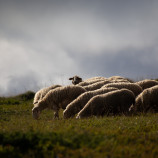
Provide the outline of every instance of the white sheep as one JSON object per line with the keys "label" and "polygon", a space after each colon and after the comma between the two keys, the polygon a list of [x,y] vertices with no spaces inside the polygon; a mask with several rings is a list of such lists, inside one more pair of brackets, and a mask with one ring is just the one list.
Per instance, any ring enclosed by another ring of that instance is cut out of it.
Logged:
{"label": "white sheep", "polygon": [[34,97],[33,104],[37,104],[40,100],[42,100],[43,97],[51,90],[62,86],[60,85],[51,85],[53,86],[43,88],[36,92],[35,96]]}
{"label": "white sheep", "polygon": [[104,94],[108,92],[110,92],[118,89],[116,88],[102,88],[104,89],[100,89],[92,91],[86,92],[82,94],[69,104],[68,104],[66,108],[63,112],[63,116],[64,118],[68,118],[72,117],[80,111],[92,97],[93,97],[100,94]]}
{"label": "white sheep", "polygon": [[158,85],[154,86],[150,88],[145,89],[144,91],[137,96],[135,103],[135,105],[132,105],[129,110],[129,111],[134,112],[143,112],[145,113],[149,111],[156,112],[158,112]]}
{"label": "white sheep", "polygon": [[57,118],[59,117],[58,113],[60,108],[65,109],[68,104],[75,99],[80,95],[86,91],[83,87],[79,86],[69,85],[71,86],[65,86],[54,89],[55,90],[50,90],[44,97],[44,98],[37,103],[32,110],[32,112],[33,118],[38,119],[41,111],[47,108],[52,109],[54,112],[54,117]]}
{"label": "white sheep", "polygon": [[123,82],[125,83],[111,83],[103,86],[102,88],[108,87],[112,87],[120,89],[125,88],[131,90],[135,95],[136,96],[140,94],[143,90],[142,89],[138,84],[134,83],[127,83]]}
{"label": "white sheep", "polygon": [[82,118],[89,117],[94,115],[95,116],[102,116],[107,115],[107,116],[111,113],[115,115],[118,114],[128,114],[129,107],[133,104],[135,103],[135,97],[132,91],[125,89],[120,89],[122,90],[117,90],[110,92],[109,92],[105,94],[95,96],[88,101],[88,102],[80,112],[78,113],[76,118]]}
{"label": "white sheep", "polygon": [[154,87],[152,86],[158,85],[158,81],[148,79],[144,79],[146,80],[142,80],[135,83],[142,87],[143,90],[147,88]]}

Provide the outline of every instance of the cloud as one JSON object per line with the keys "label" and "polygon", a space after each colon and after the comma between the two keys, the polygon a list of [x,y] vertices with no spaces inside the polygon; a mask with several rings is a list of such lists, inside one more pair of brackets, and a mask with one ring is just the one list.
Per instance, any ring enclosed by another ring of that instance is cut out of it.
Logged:
{"label": "cloud", "polygon": [[[0,18],[1,22],[0,33],[0,71],[1,75],[0,82],[1,95],[15,94],[23,91],[26,87],[34,90],[52,84],[69,84],[68,78],[73,75],[77,74],[85,78],[98,75],[103,76],[120,75],[133,78],[146,77],[157,77],[158,49],[157,43],[158,37],[157,29],[158,21],[158,12],[157,10],[158,2],[154,0],[149,1],[145,0],[122,0],[118,1],[114,0],[97,0],[86,0],[82,1],[74,0],[60,1],[54,0],[38,1],[21,1],[17,0],[13,1],[6,0],[5,2],[0,1]],[[16,83],[13,86],[12,82]]]}

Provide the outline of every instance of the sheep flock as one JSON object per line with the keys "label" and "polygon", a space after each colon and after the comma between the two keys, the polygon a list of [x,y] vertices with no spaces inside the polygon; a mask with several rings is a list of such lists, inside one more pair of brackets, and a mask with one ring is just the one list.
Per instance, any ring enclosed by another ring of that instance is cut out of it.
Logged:
{"label": "sheep flock", "polygon": [[38,119],[40,117],[40,113],[45,109],[49,109],[53,110],[54,114],[54,118],[59,118],[59,110],[62,109],[63,111],[63,118],[65,119],[72,118],[76,117],[76,119],[92,117],[92,116],[103,117],[101,116],[129,115],[133,115],[141,113],[149,113],[147,112],[158,113],[158,81],[149,79],[145,79],[140,81],[135,82],[131,79],[119,76],[112,76],[108,78],[102,77],[94,77],[83,80],[82,78],[77,75],[69,78],[73,83],[65,86],[59,85],[52,85],[49,87],[45,87],[36,92],[34,97],[33,104],[32,115],[34,119]]}

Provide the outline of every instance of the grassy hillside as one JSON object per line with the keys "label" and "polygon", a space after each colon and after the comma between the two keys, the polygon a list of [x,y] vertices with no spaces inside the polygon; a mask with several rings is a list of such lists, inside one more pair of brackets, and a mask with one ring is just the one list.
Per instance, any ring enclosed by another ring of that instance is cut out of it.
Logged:
{"label": "grassy hillside", "polygon": [[112,157],[121,158],[135,158],[133,157],[145,158],[158,157],[158,114],[150,114],[138,116],[124,117],[126,116],[96,118],[84,119],[79,120],[73,119],[66,120],[62,119],[62,110],[59,115],[61,116],[59,120],[53,120],[53,112],[49,110],[43,111],[39,120],[33,120],[31,113],[32,106],[32,97],[25,97],[17,96],[10,98],[0,98],[0,157],[20,158],[31,157],[45,158],[49,157],[58,158],[69,158],[71,157],[78,158],[82,157],[87,158],[114,158]]}

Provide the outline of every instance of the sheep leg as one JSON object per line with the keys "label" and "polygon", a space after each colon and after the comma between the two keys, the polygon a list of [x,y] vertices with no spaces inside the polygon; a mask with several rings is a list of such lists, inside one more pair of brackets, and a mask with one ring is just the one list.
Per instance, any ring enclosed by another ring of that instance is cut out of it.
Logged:
{"label": "sheep leg", "polygon": [[55,111],[54,114],[54,119],[59,119],[59,116],[58,111]]}

